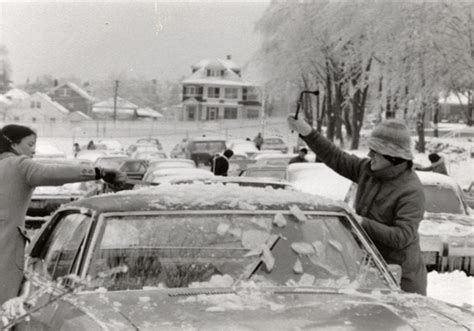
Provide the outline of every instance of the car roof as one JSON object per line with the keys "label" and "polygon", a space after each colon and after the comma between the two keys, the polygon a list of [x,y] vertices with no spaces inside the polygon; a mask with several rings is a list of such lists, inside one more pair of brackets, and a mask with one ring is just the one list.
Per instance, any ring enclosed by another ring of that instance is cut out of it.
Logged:
{"label": "car roof", "polygon": [[226,139],[225,138],[213,137],[193,137],[188,139],[189,142],[206,142],[217,141],[221,142],[226,143]]}
{"label": "car roof", "polygon": [[452,178],[446,175],[441,174],[429,171],[416,171],[417,174],[420,179],[420,180],[423,185],[436,186],[440,186],[452,188],[452,189],[457,190],[458,185],[456,181]]}
{"label": "car roof", "polygon": [[349,211],[345,204],[319,196],[291,190],[276,190],[268,187],[264,188],[244,186],[195,183],[187,185],[175,185],[167,184],[131,191],[124,191],[112,194],[106,194],[74,201],[62,208],[71,207],[88,208],[101,213],[106,212],[124,212],[190,210],[241,210],[245,211],[262,210],[287,210],[295,205],[302,210],[337,212]]}

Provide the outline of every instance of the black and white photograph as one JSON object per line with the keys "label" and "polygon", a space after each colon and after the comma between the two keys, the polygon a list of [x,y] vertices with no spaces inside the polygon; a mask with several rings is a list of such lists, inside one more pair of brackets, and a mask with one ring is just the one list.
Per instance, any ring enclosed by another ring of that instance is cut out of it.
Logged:
{"label": "black and white photograph", "polygon": [[44,331],[67,330],[270,330],[474,330],[474,0],[54,0],[0,1],[0,330]]}

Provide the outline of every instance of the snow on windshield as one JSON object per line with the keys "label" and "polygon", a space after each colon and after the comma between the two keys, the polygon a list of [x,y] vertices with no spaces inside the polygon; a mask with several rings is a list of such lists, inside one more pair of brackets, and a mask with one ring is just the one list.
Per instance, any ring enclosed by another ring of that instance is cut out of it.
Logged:
{"label": "snow on windshield", "polygon": [[129,268],[127,273],[105,281],[99,285],[109,290],[139,289],[145,287],[173,288],[180,287],[225,287],[248,280],[261,284],[276,286],[287,286],[332,287],[350,286],[366,288],[386,288],[383,276],[371,261],[366,259],[367,253],[350,229],[346,219],[337,216],[305,215],[306,221],[302,222],[289,211],[274,213],[249,213],[221,212],[217,214],[203,211],[190,214],[167,214],[106,217],[102,239],[91,264],[92,276],[125,264]]}

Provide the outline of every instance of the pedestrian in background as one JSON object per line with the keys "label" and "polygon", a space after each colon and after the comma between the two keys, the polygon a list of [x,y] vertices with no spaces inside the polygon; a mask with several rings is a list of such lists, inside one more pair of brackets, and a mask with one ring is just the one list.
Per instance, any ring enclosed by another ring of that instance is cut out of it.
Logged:
{"label": "pedestrian in background", "polygon": [[419,224],[423,218],[425,201],[422,185],[413,168],[413,156],[411,150],[411,138],[407,126],[399,120],[386,120],[375,127],[369,137],[368,144],[370,151],[367,158],[361,158],[343,151],[315,130],[302,118],[295,119],[293,115],[289,115],[288,122],[290,129],[297,131],[308,146],[328,166],[341,175],[358,184],[355,202],[356,213],[361,216],[361,225],[372,240],[388,264],[398,264],[402,267],[401,287],[404,291],[426,295],[427,273],[421,253],[418,231]]}
{"label": "pedestrian in background", "polygon": [[296,163],[308,162],[305,158],[308,152],[307,148],[303,148],[305,147],[301,148],[300,149],[298,155],[289,160],[289,164]]}
{"label": "pedestrian in background", "polygon": [[229,163],[229,159],[233,156],[234,152],[230,149],[226,149],[222,154],[216,154],[213,158],[211,162],[211,171],[217,176],[226,176],[228,175]]}
{"label": "pedestrian in background", "polygon": [[96,147],[93,140],[89,141],[89,142],[87,146],[87,150],[95,150],[96,148]]}
{"label": "pedestrian in background", "polygon": [[436,153],[432,153],[428,155],[428,158],[431,163],[431,165],[427,167],[424,167],[416,166],[416,170],[421,171],[430,171],[438,173],[445,175],[448,175],[448,172],[446,166],[444,157],[441,156]]}
{"label": "pedestrian in background", "polygon": [[254,143],[257,149],[260,150],[262,145],[263,145],[264,140],[260,132],[259,132],[255,138],[254,139]]}
{"label": "pedestrian in background", "polygon": [[74,158],[76,158],[81,149],[78,143],[74,143],[73,146],[73,152]]}
{"label": "pedestrian in background", "polygon": [[68,183],[102,179],[114,183],[123,183],[126,179],[126,175],[120,171],[109,169],[101,169],[82,164],[76,165],[64,165],[42,164],[37,162],[32,158],[35,152],[37,135],[33,130],[27,127],[18,125],[7,125],[0,130],[0,304],[6,310],[16,315],[21,311],[26,294],[19,297],[23,280],[25,245],[28,240],[25,228],[25,217],[33,191],[38,186],[58,186]]}

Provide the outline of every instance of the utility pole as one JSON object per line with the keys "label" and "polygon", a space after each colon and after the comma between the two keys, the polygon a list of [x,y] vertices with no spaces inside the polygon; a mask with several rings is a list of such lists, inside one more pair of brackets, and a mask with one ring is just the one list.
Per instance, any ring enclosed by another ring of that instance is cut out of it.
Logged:
{"label": "utility pole", "polygon": [[114,97],[114,104],[113,113],[114,125],[117,119],[117,100],[118,94],[119,80],[115,80]]}

